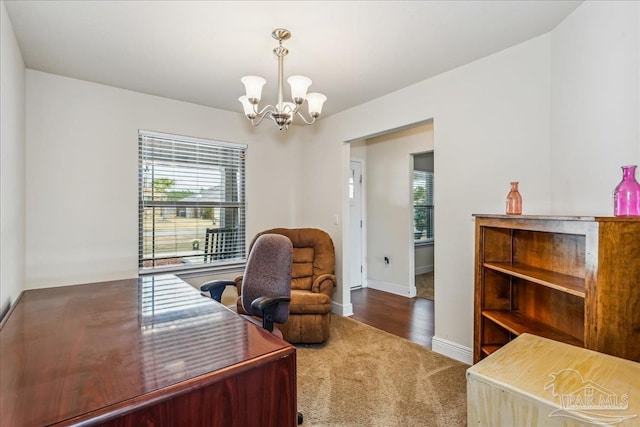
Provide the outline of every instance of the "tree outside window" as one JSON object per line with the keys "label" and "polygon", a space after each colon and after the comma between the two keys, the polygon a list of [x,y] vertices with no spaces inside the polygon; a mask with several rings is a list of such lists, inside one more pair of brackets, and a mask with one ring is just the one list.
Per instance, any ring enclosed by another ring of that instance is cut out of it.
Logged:
{"label": "tree outside window", "polygon": [[161,269],[174,271],[241,263],[245,261],[245,174],[244,163],[246,146],[242,145],[143,131],[139,133],[139,267],[141,272],[152,272]]}

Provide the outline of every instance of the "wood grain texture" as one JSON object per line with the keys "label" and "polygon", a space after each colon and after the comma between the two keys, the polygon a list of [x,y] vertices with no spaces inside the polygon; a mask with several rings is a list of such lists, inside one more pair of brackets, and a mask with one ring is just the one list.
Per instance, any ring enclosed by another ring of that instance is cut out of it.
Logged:
{"label": "wood grain texture", "polygon": [[351,300],[353,307],[353,319],[390,333],[407,339],[418,344],[431,348],[434,331],[434,301],[421,298],[408,298],[382,291],[366,288],[351,290]]}
{"label": "wood grain texture", "polygon": [[585,235],[523,230],[515,230],[513,237],[513,262],[561,274],[580,278],[584,278],[585,262]]}
{"label": "wood grain texture", "polygon": [[484,279],[484,283],[490,283],[492,286],[482,286],[482,304],[481,309],[499,309],[508,310],[512,308],[513,298],[511,277],[494,269],[484,268],[483,271]]}
{"label": "wood grain texture", "polygon": [[[149,411],[149,420],[159,420],[161,412],[170,419],[206,419],[185,415],[187,395],[197,400],[239,392],[235,378],[263,366],[283,363],[295,366],[295,349],[212,300],[201,296],[197,290],[174,276],[161,276],[25,291],[0,330],[0,367],[1,371],[0,418],[10,426],[75,425],[97,425],[137,411]],[[274,393],[282,393],[289,407],[286,413],[287,425],[294,425],[295,405],[295,371],[279,370],[281,380],[270,383]],[[224,402],[234,398],[233,411],[247,403],[242,396],[229,394]],[[158,421],[141,422],[135,425],[213,425],[207,417],[205,424],[168,424]],[[193,411],[205,411],[204,407],[193,407]]]}
{"label": "wood grain texture", "polygon": [[597,329],[592,337],[593,343],[591,347],[604,352],[633,360],[640,361],[640,221],[634,222],[620,222],[607,221],[600,222],[596,293],[595,300]]}
{"label": "wood grain texture", "polygon": [[295,361],[293,357],[287,356],[258,368],[248,370],[220,381],[148,407],[142,408],[118,418],[99,424],[100,427],[178,426],[237,427],[252,426],[269,427],[292,426],[291,417],[285,418],[283,414],[291,413],[291,402],[295,402],[295,396],[292,392],[291,381],[296,381],[292,374],[295,370]]}
{"label": "wood grain texture", "polygon": [[[581,343],[584,347],[640,362],[640,218],[476,215],[476,227],[474,361],[477,362],[504,339],[492,322],[507,330],[515,336],[523,332],[529,332],[572,344]],[[482,316],[487,310],[502,310],[495,316]]]}
{"label": "wood grain texture", "polygon": [[516,311],[496,310],[484,310],[483,316],[511,332],[516,336],[526,333],[532,334],[578,346],[583,347],[583,341],[572,336],[559,329],[553,328],[547,324],[530,317],[524,315]]}
{"label": "wood grain texture", "polygon": [[497,271],[535,283],[545,286],[583,298],[585,297],[585,280],[578,277],[571,276],[553,271],[546,270],[521,263],[484,263],[484,267]]}
{"label": "wood grain texture", "polygon": [[499,323],[488,317],[481,316],[482,327],[480,329],[482,333],[481,342],[481,349],[483,353],[486,353],[485,348],[493,346],[499,347],[507,343],[517,335],[513,333],[506,328],[502,327]]}
{"label": "wood grain texture", "polygon": [[[584,313],[585,299],[566,292],[559,291],[553,288],[519,279],[514,279],[514,301],[512,309],[550,328],[559,330],[577,339],[583,345],[585,336],[584,331]],[[541,333],[538,335],[554,338],[552,336]]]}
{"label": "wood grain texture", "polygon": [[[467,374],[468,426],[513,426],[554,427],[612,425],[624,427],[638,426],[640,413],[640,364],[608,355],[528,334],[523,334],[485,359],[468,369]],[[578,407],[581,401],[588,406],[582,410]],[[628,399],[626,406],[623,399]]]}

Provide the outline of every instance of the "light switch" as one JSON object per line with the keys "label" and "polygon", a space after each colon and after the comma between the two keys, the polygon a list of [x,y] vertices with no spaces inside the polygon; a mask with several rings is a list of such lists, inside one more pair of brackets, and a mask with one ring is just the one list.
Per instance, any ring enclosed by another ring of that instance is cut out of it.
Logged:
{"label": "light switch", "polygon": [[334,225],[339,225],[339,216],[340,215],[336,214],[334,216]]}

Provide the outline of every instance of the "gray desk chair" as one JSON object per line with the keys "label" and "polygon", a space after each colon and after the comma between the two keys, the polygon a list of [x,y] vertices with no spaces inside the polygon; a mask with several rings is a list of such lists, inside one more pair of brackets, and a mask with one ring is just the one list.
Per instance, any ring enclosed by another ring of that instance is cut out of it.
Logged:
{"label": "gray desk chair", "polygon": [[[282,235],[274,234],[263,234],[256,240],[248,258],[245,268],[241,298],[243,309],[251,316],[245,316],[282,339],[282,334],[279,329],[274,328],[274,323],[284,323],[289,316],[289,310],[291,291],[291,279],[293,252],[293,247],[290,239]],[[209,293],[212,298],[220,302],[222,293],[227,285],[235,285],[235,281],[221,280],[214,280],[201,285],[201,291]],[[298,424],[302,423],[303,419],[302,414],[298,411]]]}

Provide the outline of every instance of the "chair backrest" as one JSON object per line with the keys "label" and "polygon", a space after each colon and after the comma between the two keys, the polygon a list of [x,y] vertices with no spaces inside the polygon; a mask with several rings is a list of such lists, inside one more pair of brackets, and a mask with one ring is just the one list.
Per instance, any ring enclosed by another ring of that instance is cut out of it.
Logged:
{"label": "chair backrest", "polygon": [[205,237],[204,258],[204,262],[234,258],[240,255],[235,252],[237,252],[237,243],[238,233],[237,228],[207,228]]}
{"label": "chair backrest", "polygon": [[[264,234],[255,240],[246,264],[243,281],[241,299],[243,308],[247,313],[257,316],[261,314],[251,307],[251,303],[257,298],[264,296],[282,296],[291,297],[291,278],[293,250],[291,241],[284,236],[275,234]],[[289,303],[280,303],[272,319],[279,324],[286,321],[289,315]]]}
{"label": "chair backrest", "polygon": [[251,253],[253,245],[260,236],[266,234],[277,234],[285,236],[290,240],[293,246],[293,258],[291,288],[297,290],[311,290],[314,280],[318,277],[324,274],[335,274],[335,253],[332,239],[325,231],[313,228],[273,228],[275,229],[266,230],[257,234],[250,246],[249,253]]}

